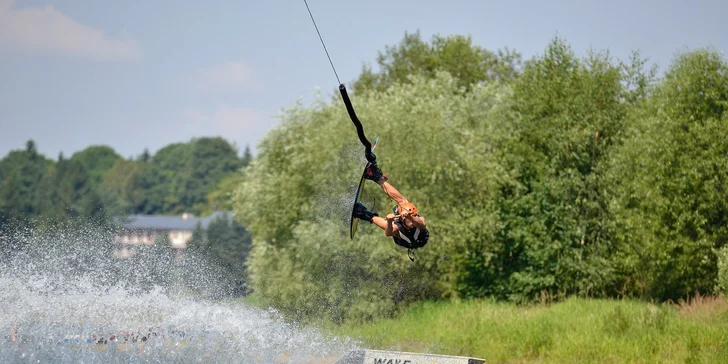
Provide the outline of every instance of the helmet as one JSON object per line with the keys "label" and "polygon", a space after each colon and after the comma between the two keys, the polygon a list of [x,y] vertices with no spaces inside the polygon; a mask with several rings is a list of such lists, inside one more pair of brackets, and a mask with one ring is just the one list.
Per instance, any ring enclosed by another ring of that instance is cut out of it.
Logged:
{"label": "helmet", "polygon": [[417,207],[413,204],[410,202],[404,202],[398,205],[398,212],[405,211],[405,210],[409,212],[411,216],[413,216],[417,215],[418,211]]}

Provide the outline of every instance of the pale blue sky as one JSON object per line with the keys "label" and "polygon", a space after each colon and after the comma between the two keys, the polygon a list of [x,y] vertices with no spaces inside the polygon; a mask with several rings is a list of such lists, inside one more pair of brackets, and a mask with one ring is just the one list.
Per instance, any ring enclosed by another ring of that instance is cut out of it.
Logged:
{"label": "pale blue sky", "polygon": [[[302,0],[235,1],[231,0],[183,1],[0,0],[0,158],[34,138],[41,152],[54,159],[61,151],[68,156],[93,144],[107,144],[125,157],[138,155],[147,147],[152,153],[167,144],[201,136],[223,136],[243,149],[246,144],[254,148],[268,129],[277,123],[276,113],[300,99],[309,104],[319,88],[328,96],[338,85]],[[728,51],[727,1],[636,1],[524,1],[308,0],[342,82],[348,83],[360,73],[363,62],[374,65],[377,52],[400,41],[406,32],[420,31],[428,41],[432,34],[470,34],[476,44],[492,50],[508,47],[521,53],[526,59],[541,53],[555,35],[565,38],[580,55],[589,49],[608,50],[617,58],[626,59],[631,50],[637,50],[664,69],[677,51],[710,45],[722,52]]]}

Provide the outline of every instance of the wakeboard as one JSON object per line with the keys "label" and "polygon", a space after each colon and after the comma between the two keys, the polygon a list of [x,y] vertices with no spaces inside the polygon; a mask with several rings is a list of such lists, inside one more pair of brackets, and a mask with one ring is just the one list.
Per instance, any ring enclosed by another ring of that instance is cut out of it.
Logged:
{"label": "wakeboard", "polygon": [[[366,169],[369,165],[371,163],[367,161],[361,175],[359,184],[355,193],[354,200],[352,207],[350,221],[350,238],[353,239],[358,227],[358,223],[359,219],[354,217],[354,209],[357,203],[359,202],[363,195],[363,190],[365,178]],[[378,143],[379,137],[377,137],[371,149],[372,153],[376,147]]]}

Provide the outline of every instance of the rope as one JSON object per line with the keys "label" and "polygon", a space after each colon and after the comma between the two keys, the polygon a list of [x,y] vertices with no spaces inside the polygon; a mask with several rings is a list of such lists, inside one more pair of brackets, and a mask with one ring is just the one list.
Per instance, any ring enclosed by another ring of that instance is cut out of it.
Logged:
{"label": "rope", "polygon": [[309,7],[306,1],[307,0],[303,0],[309,13],[312,21],[315,27],[322,44],[325,51],[328,59],[335,74],[337,80],[340,85],[342,83],[341,82],[335,68],[330,56],[327,50],[324,42],[317,26],[313,16]]}
{"label": "rope", "polygon": [[350,99],[349,98],[345,87],[340,80],[337,72],[326,47],[324,41],[318,28],[309,6],[306,0],[304,2],[317,32],[332,68],[339,84],[339,90],[347,109],[349,115],[357,130],[357,134],[361,142],[365,148],[365,157],[370,162],[374,162],[376,158],[371,150],[371,144],[365,135],[361,124],[357,117]]}

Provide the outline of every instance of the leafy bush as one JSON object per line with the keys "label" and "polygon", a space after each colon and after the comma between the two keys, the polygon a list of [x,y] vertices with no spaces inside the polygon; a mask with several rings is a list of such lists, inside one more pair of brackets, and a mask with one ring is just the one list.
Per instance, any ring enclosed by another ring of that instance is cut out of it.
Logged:
{"label": "leafy bush", "polygon": [[728,116],[725,112],[728,99],[728,63],[714,52],[707,49],[679,55],[667,72],[664,80],[654,88],[652,97],[633,113],[629,129],[625,134],[625,141],[614,153],[611,163],[610,187],[614,192],[612,205],[615,239],[621,246],[619,263],[624,274],[624,293],[663,299],[679,299],[697,293],[712,293],[716,281],[717,265],[715,251],[725,246],[728,238],[728,193],[725,188],[728,181],[728,165],[725,161],[728,154]]}

